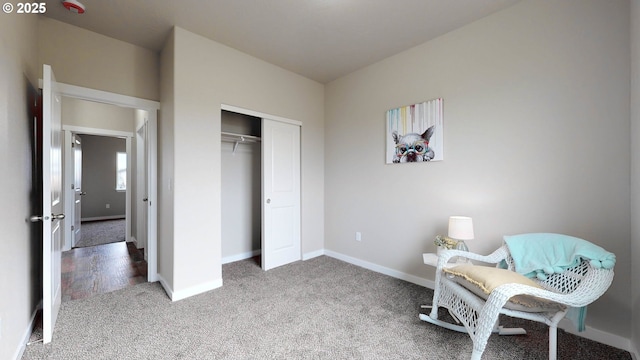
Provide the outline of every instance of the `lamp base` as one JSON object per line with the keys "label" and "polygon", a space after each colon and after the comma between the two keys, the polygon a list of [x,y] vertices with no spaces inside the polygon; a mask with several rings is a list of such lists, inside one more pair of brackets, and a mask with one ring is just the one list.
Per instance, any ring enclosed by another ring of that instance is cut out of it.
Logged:
{"label": "lamp base", "polygon": [[[462,251],[466,251],[468,252],[469,250],[466,244],[463,240],[459,240],[456,245],[456,250]],[[456,263],[463,264],[467,263],[470,261],[469,260],[463,257],[457,257],[456,262]]]}

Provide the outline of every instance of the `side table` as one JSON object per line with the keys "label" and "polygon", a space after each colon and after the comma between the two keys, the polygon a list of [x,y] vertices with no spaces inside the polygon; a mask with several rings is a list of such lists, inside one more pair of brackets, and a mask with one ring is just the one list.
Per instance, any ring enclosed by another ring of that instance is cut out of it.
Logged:
{"label": "side table", "polygon": [[[423,260],[424,264],[429,265],[435,267],[437,267],[438,262],[439,258],[437,254],[435,253],[424,253],[423,256]],[[445,264],[445,267],[449,268],[458,265],[458,264],[449,262],[451,263],[449,263]],[[449,311],[450,314],[455,321],[460,325],[460,321]],[[430,308],[432,308],[432,305],[421,305],[421,308],[425,309]]]}

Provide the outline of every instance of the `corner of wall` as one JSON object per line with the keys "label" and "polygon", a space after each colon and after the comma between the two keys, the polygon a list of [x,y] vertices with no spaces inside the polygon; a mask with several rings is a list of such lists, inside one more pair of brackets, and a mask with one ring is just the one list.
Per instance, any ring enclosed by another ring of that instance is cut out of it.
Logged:
{"label": "corner of wall", "polygon": [[173,136],[174,126],[174,73],[175,54],[174,37],[174,30],[172,30],[160,54],[160,109],[158,113],[158,152],[157,172],[158,180],[158,275],[164,288],[171,297],[174,279],[173,273],[174,269],[173,259],[174,249],[173,212],[174,205],[173,190],[174,168],[174,140]]}

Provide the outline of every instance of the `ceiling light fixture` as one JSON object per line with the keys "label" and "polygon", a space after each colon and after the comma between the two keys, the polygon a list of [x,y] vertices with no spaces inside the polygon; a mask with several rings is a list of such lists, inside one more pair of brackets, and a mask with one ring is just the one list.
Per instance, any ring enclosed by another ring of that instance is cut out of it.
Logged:
{"label": "ceiling light fixture", "polygon": [[83,4],[76,0],[62,0],[62,3],[65,8],[70,11],[79,14],[83,14],[85,11],[85,7]]}

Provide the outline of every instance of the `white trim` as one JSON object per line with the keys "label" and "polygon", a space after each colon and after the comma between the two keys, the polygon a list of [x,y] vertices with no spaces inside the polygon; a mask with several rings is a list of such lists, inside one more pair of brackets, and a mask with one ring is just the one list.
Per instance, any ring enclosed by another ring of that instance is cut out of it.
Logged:
{"label": "white trim", "polygon": [[[149,118],[147,120],[149,132],[148,136],[149,144],[149,171],[148,202],[149,206],[148,219],[148,231],[147,238],[148,258],[147,262],[148,266],[147,277],[147,282],[155,282],[158,278],[158,274],[157,270],[159,261],[157,257],[158,250],[157,227],[157,114],[160,108],[159,102],[87,88],[61,83],[57,83],[59,92],[63,96],[131,108],[144,110],[148,111]],[[119,136],[134,137],[134,132],[128,133]],[[39,79],[40,88],[42,88],[43,79]],[[74,127],[68,127],[72,132]]]}
{"label": "white trim", "polygon": [[349,256],[325,249],[324,251],[325,255],[335,258],[354,265],[399,279],[432,289],[434,289],[435,285],[434,281],[429,280],[422,278],[396,270],[379,265]]}
{"label": "white trim", "polygon": [[22,339],[14,353],[13,359],[17,360],[21,359],[27,347],[35,325],[35,319],[38,312],[42,306],[42,301],[35,309],[32,314],[28,325],[22,337]]}
{"label": "white trim", "polygon": [[118,190],[118,192],[125,192],[125,212],[126,216],[125,229],[125,241],[129,242],[130,240],[132,224],[131,225],[132,215],[132,190],[131,186],[132,182],[132,173],[136,170],[131,168],[132,160],[132,137],[126,137],[126,144],[125,142],[126,150],[126,188],[123,190]]}
{"label": "white trim", "polygon": [[[125,139],[126,152],[128,164],[131,164],[131,144],[134,133],[129,132],[87,127],[68,125],[63,125],[64,141],[63,147],[64,155],[64,164],[63,193],[65,204],[65,212],[74,211],[75,195],[73,191],[69,191],[74,181],[73,170],[71,164],[73,160],[72,152],[71,139],[73,134],[84,135],[95,135],[112,137]],[[121,215],[126,219],[125,232],[125,240],[129,241],[131,225],[131,216],[126,216],[131,214],[131,190],[128,188],[124,190],[117,190],[115,191],[125,193],[125,215]],[[63,250],[66,251],[70,250],[74,244],[72,244],[71,224],[66,224],[63,231],[64,241]],[[122,217],[116,214],[116,217],[112,216],[80,219],[82,221],[90,221],[114,219]],[[132,171],[128,167],[127,176],[127,183],[131,184],[131,177]]]}
{"label": "white trim", "polygon": [[587,325],[585,331],[581,332],[577,331],[574,324],[568,319],[564,318],[559,322],[558,327],[574,335],[601,343],[620,349],[627,351],[633,354],[631,343],[630,339],[625,338],[621,336],[613,334],[588,326]]}
{"label": "white trim", "polygon": [[323,249],[321,249],[316,251],[305,253],[302,254],[302,259],[303,261],[310,260],[310,259],[324,255],[325,255],[325,250]]}
{"label": "white trim", "polygon": [[[156,101],[148,100],[109,92],[62,83],[58,82],[58,89],[63,96],[73,97],[79,99],[115,105],[150,110],[160,110],[160,103]],[[42,79],[39,79],[39,87],[42,88]]]}
{"label": "white trim", "polygon": [[261,250],[259,249],[260,250],[255,250],[234,255],[228,256],[222,258],[222,264],[225,264],[243,260],[248,259],[261,254]]}
{"label": "white trim", "polygon": [[302,122],[300,121],[290,119],[278,116],[260,112],[235,106],[231,105],[221,104],[221,109],[224,110],[239,113],[246,115],[262,118],[266,118],[270,120],[273,120],[299,126],[302,126]]}
{"label": "white trim", "polygon": [[177,291],[173,291],[171,295],[171,299],[173,302],[181,300],[203,293],[213,290],[217,288],[222,287],[223,281],[222,279],[218,279],[213,281],[197,285],[183,290]]}
{"label": "white trim", "polygon": [[[63,183],[64,211],[67,219],[71,220],[75,218],[75,190],[71,189],[71,185],[75,182],[73,171],[74,158],[72,152],[73,152],[71,144],[73,133],[65,130],[63,126],[63,131],[64,143],[62,147],[63,155],[63,175],[64,173]],[[65,221],[63,229],[63,239],[64,237],[63,251],[68,251],[72,249],[74,245],[72,242],[73,232],[72,228],[74,225],[73,221]],[[67,190],[71,190],[72,195],[70,197],[67,193]],[[74,216],[70,216],[73,212]]]}
{"label": "white trim", "polygon": [[81,218],[82,223],[83,222],[92,221],[114,220],[119,219],[125,219],[126,221],[126,215],[113,215],[109,216],[101,216],[95,217]]}
{"label": "white trim", "polygon": [[147,259],[147,282],[155,282],[158,278],[158,265],[159,261],[158,256],[158,250],[159,246],[157,234],[158,208],[159,203],[157,197],[158,196],[157,185],[158,176],[157,171],[157,156],[158,152],[157,145],[157,110],[148,111],[147,126],[148,157],[146,163],[148,171],[147,176],[147,189],[148,206],[147,215],[147,235],[145,256]]}
{"label": "white trim", "polygon": [[120,131],[116,130],[112,130],[97,128],[84,127],[80,126],[68,125],[63,125],[63,130],[72,132],[73,133],[81,135],[96,135],[114,137],[123,137],[132,138],[135,134],[132,132]]}

